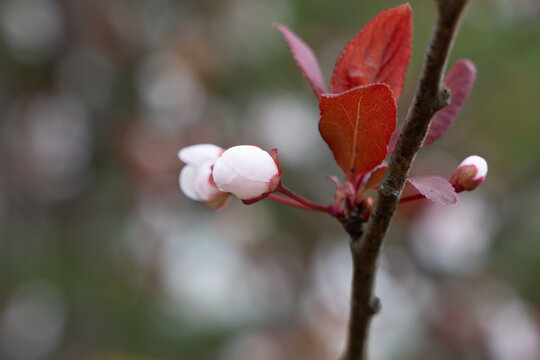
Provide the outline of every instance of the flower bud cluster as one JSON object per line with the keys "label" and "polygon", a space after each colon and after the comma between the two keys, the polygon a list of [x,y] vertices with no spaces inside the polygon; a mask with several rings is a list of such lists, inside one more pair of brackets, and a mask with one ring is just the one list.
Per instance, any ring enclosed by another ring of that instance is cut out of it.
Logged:
{"label": "flower bud cluster", "polygon": [[275,191],[280,182],[280,169],[276,159],[272,155],[256,146],[250,145],[235,146],[225,150],[215,145],[209,144],[199,144],[184,148],[178,153],[179,159],[186,164],[182,170],[179,177],[180,187],[184,194],[193,200],[202,201],[212,205],[223,205],[231,193],[243,200],[252,202],[263,198],[270,193]]}

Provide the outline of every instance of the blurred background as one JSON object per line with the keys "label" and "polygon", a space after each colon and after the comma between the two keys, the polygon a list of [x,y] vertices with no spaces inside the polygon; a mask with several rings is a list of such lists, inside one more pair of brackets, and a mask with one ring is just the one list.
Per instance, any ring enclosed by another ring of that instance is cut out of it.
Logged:
{"label": "blurred background", "polygon": [[[287,24],[313,47],[328,81],[334,62],[344,45],[378,12],[401,4],[395,1],[251,0],[0,0],[0,358],[8,360],[59,359],[322,360],[337,359],[343,347],[348,308],[350,265],[346,234],[332,218],[265,201],[246,207],[236,200],[220,213],[188,199],[178,189],[179,162],[176,155],[179,148],[204,141],[226,147],[238,144],[256,144],[266,149],[279,148],[284,183],[298,193],[324,204],[332,201],[333,188],[326,175],[341,175],[317,130],[318,108],[316,99],[295,64],[280,33],[270,26],[273,21]],[[461,194],[456,207],[438,207],[422,201],[400,206],[385,245],[376,287],[384,308],[373,323],[370,359],[455,359],[540,360],[540,102],[540,0],[474,0],[456,42],[450,63],[465,57],[475,61],[479,76],[462,114],[444,139],[420,152],[413,170],[416,174],[450,176],[458,163],[472,153],[487,158],[490,168],[487,181],[475,192]],[[411,0],[415,21],[413,55],[398,113],[402,121],[410,102],[436,12],[432,0]]]}

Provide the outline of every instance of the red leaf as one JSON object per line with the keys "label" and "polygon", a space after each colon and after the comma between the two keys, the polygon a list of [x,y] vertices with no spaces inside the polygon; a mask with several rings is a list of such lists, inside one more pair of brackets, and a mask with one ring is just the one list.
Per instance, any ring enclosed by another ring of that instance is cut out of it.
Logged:
{"label": "red leaf", "polygon": [[436,203],[443,205],[455,205],[457,202],[457,196],[453,187],[446,179],[438,176],[430,176],[426,177],[413,177],[406,180],[412,185],[423,195],[428,199]]}
{"label": "red leaf", "polygon": [[452,68],[447,75],[444,82],[451,92],[451,100],[450,104],[438,112],[432,120],[429,131],[424,141],[423,146],[427,146],[442,137],[448,130],[454,122],[470,92],[476,78],[476,68],[470,60],[462,59],[457,62]]}
{"label": "red leaf", "polygon": [[362,185],[362,189],[361,194],[363,194],[368,191],[373,189],[377,189],[379,186],[385,174],[387,169],[387,165],[385,164],[381,164],[373,169],[369,174],[364,181]]}
{"label": "red leaf", "polygon": [[[476,78],[476,68],[472,62],[463,58],[457,62],[449,72],[445,79],[445,83],[451,92],[451,103],[436,114],[432,121],[428,132],[422,146],[427,146],[444,136],[458,116],[462,106],[469,95]],[[393,153],[403,126],[398,129],[395,131],[388,145],[388,153]]]}
{"label": "red leaf", "polygon": [[384,84],[373,84],[359,87],[340,94],[321,94],[320,100],[321,119],[319,123],[319,131],[333,152],[335,160],[345,173],[348,179],[352,179],[357,175],[368,172],[383,161],[387,153],[387,145],[396,124],[396,107],[390,88]]}
{"label": "red leaf", "polygon": [[330,84],[331,93],[339,93],[361,85],[373,83],[387,83],[392,90],[396,102],[400,97],[412,49],[411,41],[412,35],[412,10],[408,3],[380,13],[363,28],[347,45],[337,60]]}
{"label": "red leaf", "polygon": [[274,23],[273,27],[277,28],[283,35],[288,43],[294,58],[295,59],[303,74],[309,82],[317,98],[321,94],[327,92],[320,67],[316,58],[313,52],[309,46],[285,25]]}

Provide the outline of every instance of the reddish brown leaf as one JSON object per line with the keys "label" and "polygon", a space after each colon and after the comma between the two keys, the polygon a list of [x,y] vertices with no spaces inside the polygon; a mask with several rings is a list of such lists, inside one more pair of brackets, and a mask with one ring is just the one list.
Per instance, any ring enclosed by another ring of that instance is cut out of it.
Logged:
{"label": "reddish brown leaf", "polygon": [[412,35],[412,10],[408,3],[380,13],[363,28],[347,45],[337,60],[330,84],[331,93],[339,93],[361,85],[373,83],[387,83],[392,90],[396,102],[400,97],[412,49],[411,41]]}
{"label": "reddish brown leaf", "polygon": [[[449,105],[438,112],[434,117],[431,123],[429,131],[424,141],[422,146],[427,146],[444,136],[454,122],[460,111],[465,101],[468,97],[476,78],[476,67],[470,60],[462,59],[457,62],[449,72],[444,81],[446,85],[451,92],[451,101]],[[393,153],[401,131],[403,127],[403,125],[394,132],[388,146],[388,153]]]}
{"label": "reddish brown leaf", "polygon": [[442,137],[449,129],[458,115],[473,86],[476,76],[476,67],[470,60],[462,59],[457,62],[448,73],[444,81],[446,85],[451,92],[451,100],[450,104],[438,112],[432,120],[429,131],[424,141],[423,146],[427,146]]}
{"label": "reddish brown leaf", "polygon": [[387,169],[387,165],[385,164],[381,164],[372,170],[366,177],[362,185],[362,190],[361,194],[363,194],[368,191],[373,189],[377,189],[385,174]]}
{"label": "reddish brown leaf", "polygon": [[457,196],[453,187],[446,179],[438,176],[430,176],[426,177],[413,177],[406,180],[419,191],[423,195],[428,199],[436,203],[443,205],[453,205],[457,203]]}
{"label": "reddish brown leaf", "polygon": [[372,84],[353,89],[340,94],[323,94],[320,98],[321,119],[319,125],[319,131],[333,152],[335,160],[345,173],[348,179],[353,179],[356,175],[368,172],[383,161],[387,153],[387,145],[396,124],[396,105],[392,96],[392,92],[386,84]]}
{"label": "reddish brown leaf", "polygon": [[327,92],[320,67],[316,58],[313,52],[309,46],[285,25],[274,23],[273,26],[279,30],[280,30],[288,43],[294,58],[295,59],[303,74],[307,79],[317,97],[321,94]]}

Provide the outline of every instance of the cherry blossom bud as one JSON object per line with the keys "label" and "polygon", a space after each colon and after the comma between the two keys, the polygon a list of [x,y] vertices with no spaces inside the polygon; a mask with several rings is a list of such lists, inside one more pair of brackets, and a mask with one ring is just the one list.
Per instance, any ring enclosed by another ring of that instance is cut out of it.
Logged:
{"label": "cherry blossom bud", "polygon": [[274,191],[278,185],[280,180],[280,171],[275,161],[270,154],[256,146],[248,145],[240,145],[228,149],[222,153],[215,163],[213,170],[213,179],[218,188],[222,191],[229,192],[244,200],[256,199],[269,193]]}
{"label": "cherry blossom bud", "polygon": [[223,149],[213,144],[198,144],[184,148],[179,151],[178,156],[186,165],[181,171],[179,178],[180,187],[184,194],[193,200],[199,201],[212,202],[223,194],[215,185],[211,176],[212,172],[212,167],[217,159],[223,151]]}
{"label": "cherry blossom bud", "polygon": [[481,157],[476,155],[472,155],[463,160],[458,166],[449,181],[457,192],[474,190],[477,187],[485,180],[487,174],[488,168],[487,162]]}

